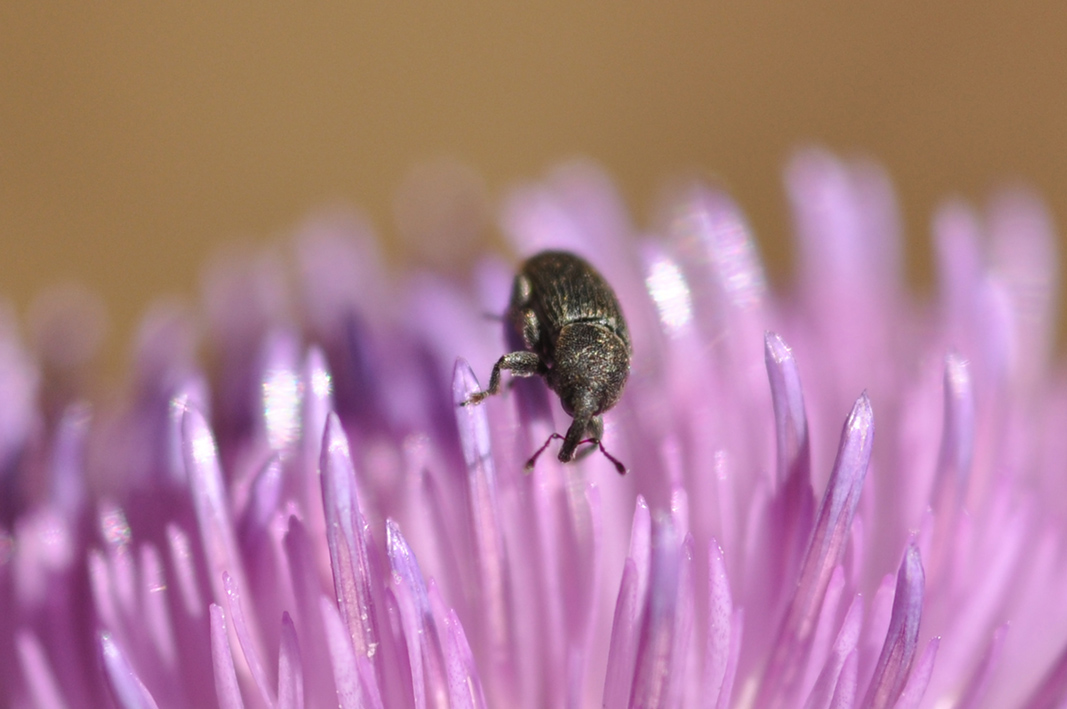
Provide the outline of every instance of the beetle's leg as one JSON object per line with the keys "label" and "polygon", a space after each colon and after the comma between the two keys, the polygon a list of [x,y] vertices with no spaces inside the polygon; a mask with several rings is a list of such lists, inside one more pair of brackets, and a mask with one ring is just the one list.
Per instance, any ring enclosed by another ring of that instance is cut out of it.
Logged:
{"label": "beetle's leg", "polygon": [[499,390],[502,369],[511,371],[514,376],[525,377],[547,374],[547,369],[536,353],[527,351],[517,351],[502,356],[495,364],[491,374],[488,388],[474,393],[468,399],[461,403],[462,406],[477,404],[489,396],[496,394]]}
{"label": "beetle's leg", "polygon": [[523,341],[527,349],[534,350],[541,337],[539,321],[535,313],[532,309],[527,309],[522,311],[522,321],[521,325]]}

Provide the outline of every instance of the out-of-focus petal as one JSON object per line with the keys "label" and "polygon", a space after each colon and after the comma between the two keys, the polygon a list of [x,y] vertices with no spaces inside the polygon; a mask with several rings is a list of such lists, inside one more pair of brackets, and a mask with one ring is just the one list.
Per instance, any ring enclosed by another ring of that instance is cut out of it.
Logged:
{"label": "out-of-focus petal", "polygon": [[870,706],[879,708],[893,706],[900,696],[906,684],[917,647],[925,578],[917,546],[910,545],[899,570],[893,609],[888,632],[865,701]]}

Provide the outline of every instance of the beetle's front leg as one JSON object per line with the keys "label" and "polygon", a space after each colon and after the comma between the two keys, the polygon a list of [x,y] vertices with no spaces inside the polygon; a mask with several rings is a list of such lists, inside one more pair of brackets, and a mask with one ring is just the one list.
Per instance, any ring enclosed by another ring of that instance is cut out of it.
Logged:
{"label": "beetle's front leg", "polygon": [[478,404],[489,396],[497,394],[500,386],[501,372],[505,370],[511,371],[513,376],[526,377],[547,374],[547,368],[541,359],[536,353],[528,351],[517,351],[502,356],[495,364],[491,374],[488,389],[476,392],[460,405],[464,406]]}

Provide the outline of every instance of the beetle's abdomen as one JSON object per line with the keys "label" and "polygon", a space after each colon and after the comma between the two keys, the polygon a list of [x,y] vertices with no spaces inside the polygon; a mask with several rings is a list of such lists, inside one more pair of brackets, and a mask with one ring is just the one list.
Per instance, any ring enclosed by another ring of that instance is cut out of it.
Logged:
{"label": "beetle's abdomen", "polygon": [[523,264],[520,275],[528,280],[530,297],[528,305],[537,315],[542,330],[541,339],[555,342],[561,329],[568,324],[588,322],[606,327],[620,337],[626,345],[630,346],[628,331],[618,302],[611,288],[603,277],[585,260],[567,252],[547,251],[533,256]]}

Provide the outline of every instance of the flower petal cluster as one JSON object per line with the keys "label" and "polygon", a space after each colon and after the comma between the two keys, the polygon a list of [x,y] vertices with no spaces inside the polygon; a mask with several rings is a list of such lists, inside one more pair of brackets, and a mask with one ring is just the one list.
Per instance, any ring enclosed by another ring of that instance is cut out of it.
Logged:
{"label": "flower petal cluster", "polygon": [[[288,246],[218,262],[205,274],[202,316],[164,305],[149,312],[138,338],[127,392],[93,409],[72,400],[54,417],[37,404],[48,381],[5,317],[0,334],[0,704],[16,707],[743,707],[1054,707],[1067,701],[1067,436],[1067,387],[1051,356],[1057,285],[1052,225],[1039,202],[1023,191],[1005,192],[981,212],[954,201],[937,212],[932,228],[938,287],[927,297],[908,292],[902,280],[900,230],[890,183],[878,167],[812,150],[798,154],[785,175],[796,226],[797,276],[780,294],[769,288],[746,218],[723,192],[697,185],[674,191],[652,233],[638,233],[606,177],[586,164],[569,165],[514,191],[501,207],[500,226],[518,255],[559,247],[585,256],[614,284],[635,344],[632,374],[623,400],[607,417],[603,444],[630,469],[624,477],[599,453],[565,466],[546,454],[527,475],[523,462],[568,419],[540,380],[524,380],[478,406],[461,407],[505,349],[495,314],[506,305],[513,266],[487,256],[461,281],[427,272],[389,273],[365,224],[335,218],[309,223]],[[203,345],[207,369],[192,355]]]}

